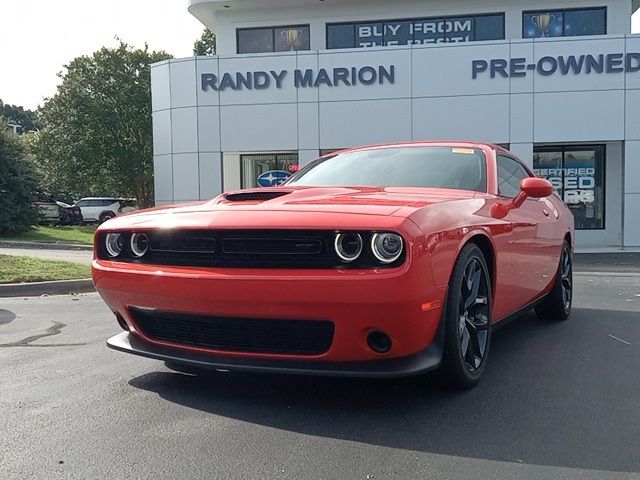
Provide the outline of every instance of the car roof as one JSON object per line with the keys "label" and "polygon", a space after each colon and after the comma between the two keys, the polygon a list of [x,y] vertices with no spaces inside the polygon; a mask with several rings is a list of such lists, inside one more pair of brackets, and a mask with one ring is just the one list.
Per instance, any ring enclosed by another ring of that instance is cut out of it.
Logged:
{"label": "car roof", "polygon": [[367,145],[349,148],[332,152],[327,155],[333,155],[341,153],[389,148],[427,146],[436,146],[470,148],[481,148],[483,147],[493,149],[501,153],[513,154],[501,146],[487,142],[467,141],[462,141],[456,140],[452,141],[442,140],[432,140],[430,141],[420,141],[398,142]]}
{"label": "car roof", "polygon": [[132,200],[136,200],[132,198],[108,197],[84,197],[79,200],[79,201],[84,200],[111,200],[115,201]]}

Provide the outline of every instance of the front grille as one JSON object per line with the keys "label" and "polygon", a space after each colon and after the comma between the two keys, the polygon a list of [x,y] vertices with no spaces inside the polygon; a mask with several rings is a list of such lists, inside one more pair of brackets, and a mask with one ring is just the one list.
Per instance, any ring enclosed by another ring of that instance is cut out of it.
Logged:
{"label": "front grille", "polygon": [[325,353],[330,348],[334,333],[334,323],[327,321],[303,320],[253,319],[209,316],[153,311],[131,308],[130,310],[136,324],[142,334],[149,339],[180,345],[197,347],[215,350],[255,353],[290,354],[299,355],[317,355]]}
{"label": "front grille", "polygon": [[[387,268],[396,267],[404,262],[404,254],[393,264],[381,264],[374,259],[369,247],[372,232],[358,232],[362,235],[364,247],[360,257],[352,263],[343,263],[334,251],[335,232],[326,230],[157,230],[145,232],[149,235],[149,250],[142,258],[135,258],[131,253],[129,243],[131,233],[125,233],[124,250],[117,260],[127,262],[157,265],[232,268],[292,268],[296,269],[359,268]],[[100,259],[109,259],[104,246],[105,234],[101,234],[98,239],[98,254]]]}

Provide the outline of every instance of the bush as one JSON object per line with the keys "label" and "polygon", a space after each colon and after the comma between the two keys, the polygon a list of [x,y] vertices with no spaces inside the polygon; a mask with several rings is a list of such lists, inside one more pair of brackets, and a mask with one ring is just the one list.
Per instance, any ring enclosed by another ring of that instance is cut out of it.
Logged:
{"label": "bush", "polygon": [[35,170],[27,158],[19,138],[1,129],[3,121],[0,117],[0,235],[13,234],[27,230],[38,221],[37,212],[33,205],[37,191],[38,182]]}

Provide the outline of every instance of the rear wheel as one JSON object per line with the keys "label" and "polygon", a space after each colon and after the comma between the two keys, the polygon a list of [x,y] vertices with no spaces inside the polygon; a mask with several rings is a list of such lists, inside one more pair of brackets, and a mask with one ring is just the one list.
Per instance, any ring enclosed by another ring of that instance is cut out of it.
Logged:
{"label": "rear wheel", "polygon": [[476,244],[471,243],[465,246],[460,253],[454,267],[449,285],[445,317],[445,330],[443,360],[441,368],[441,376],[446,383],[457,388],[470,388],[477,384],[486,366],[491,338],[491,284],[485,259],[481,250]]}
{"label": "rear wheel", "polygon": [[571,313],[573,293],[572,260],[570,246],[566,240],[563,246],[559,265],[554,284],[551,290],[540,304],[534,308],[538,317],[546,319],[559,320],[566,320]]}
{"label": "rear wheel", "polygon": [[116,216],[114,212],[108,211],[106,212],[102,212],[99,217],[99,221],[100,223],[104,223],[106,221],[115,217]]}

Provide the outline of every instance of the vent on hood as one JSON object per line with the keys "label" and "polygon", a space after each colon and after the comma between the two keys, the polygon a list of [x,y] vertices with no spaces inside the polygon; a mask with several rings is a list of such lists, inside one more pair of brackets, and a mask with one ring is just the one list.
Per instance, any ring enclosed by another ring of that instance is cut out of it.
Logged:
{"label": "vent on hood", "polygon": [[263,201],[272,199],[280,197],[292,193],[289,191],[266,191],[262,192],[251,191],[247,192],[229,193],[225,197],[226,200],[231,202],[248,201]]}

